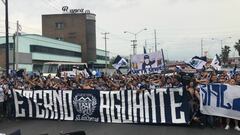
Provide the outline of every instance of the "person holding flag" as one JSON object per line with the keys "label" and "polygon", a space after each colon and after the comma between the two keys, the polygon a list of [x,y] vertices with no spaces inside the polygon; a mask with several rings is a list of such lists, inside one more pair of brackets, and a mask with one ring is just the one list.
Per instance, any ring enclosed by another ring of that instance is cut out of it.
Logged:
{"label": "person holding flag", "polygon": [[220,57],[216,54],[210,65],[216,70],[218,71],[221,70],[221,62]]}

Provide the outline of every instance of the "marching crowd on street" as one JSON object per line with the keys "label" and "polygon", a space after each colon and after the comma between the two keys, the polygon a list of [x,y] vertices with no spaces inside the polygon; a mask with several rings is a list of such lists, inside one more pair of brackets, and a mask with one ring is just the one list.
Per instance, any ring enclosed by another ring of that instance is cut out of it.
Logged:
{"label": "marching crowd on street", "polygon": [[204,115],[200,113],[199,106],[199,102],[200,98],[199,91],[199,84],[220,83],[224,83],[232,85],[240,85],[240,73],[230,74],[226,71],[218,72],[214,71],[205,71],[193,73],[188,73],[180,71],[169,74],[156,74],[134,75],[130,73],[126,74],[117,73],[117,72],[110,76],[104,75],[102,77],[98,77],[92,76],[87,78],[80,74],[73,77],[69,77],[65,76],[61,77],[57,77],[49,75],[45,77],[41,74],[28,74],[23,71],[20,75],[16,73],[12,74],[8,77],[4,76],[1,76],[0,81],[0,107],[1,117],[7,117],[12,120],[13,113],[12,106],[13,105],[12,100],[11,89],[38,90],[94,90],[104,90],[108,91],[127,90],[137,90],[140,92],[146,90],[154,89],[159,88],[165,88],[184,87],[187,93],[188,101],[191,106],[192,123],[196,123],[202,126],[209,126],[213,128],[217,126],[225,127],[227,131],[230,127],[230,122],[233,121],[234,129],[240,131],[237,120],[230,120],[232,119]]}

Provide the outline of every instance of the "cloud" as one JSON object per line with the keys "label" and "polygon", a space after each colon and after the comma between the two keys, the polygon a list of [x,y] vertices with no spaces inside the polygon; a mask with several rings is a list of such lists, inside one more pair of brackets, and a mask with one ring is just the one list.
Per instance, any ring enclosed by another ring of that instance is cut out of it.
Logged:
{"label": "cloud", "polygon": [[[16,29],[16,22],[18,19],[23,27],[23,30],[29,33],[41,33],[41,14],[62,14],[62,6],[69,6],[69,8],[82,8],[90,10],[92,13],[96,13],[97,17],[96,23],[97,25],[97,48],[104,48],[104,41],[102,38],[101,32],[110,32],[108,43],[108,49],[113,52],[122,55],[129,55],[132,51],[130,44],[131,42],[122,39],[133,39],[132,35],[123,34],[124,30],[135,32],[142,28],[146,27],[149,29],[137,36],[139,52],[142,51],[142,47],[146,39],[151,39],[148,43],[154,43],[153,29],[157,29],[157,37],[161,47],[162,47],[168,51],[169,58],[173,59],[177,57],[179,59],[190,57],[195,54],[199,54],[199,49],[200,39],[206,37],[214,37],[219,38],[227,36],[233,37],[232,41],[237,41],[240,34],[240,20],[238,17],[238,8],[240,4],[240,0],[21,0],[11,0],[9,3],[9,21],[14,22],[10,26],[12,34]],[[3,4],[0,4],[0,31],[4,31],[4,8]],[[204,43],[204,50],[209,49],[209,52],[215,52],[214,48],[208,48],[215,45]],[[189,50],[179,49],[179,47],[185,47]],[[214,41],[215,43],[220,44],[220,42]],[[103,30],[99,30],[100,27]]]}
{"label": "cloud", "polygon": [[66,2],[66,4],[70,4],[72,6],[80,8],[91,8],[94,10],[108,11],[109,13],[109,10],[113,11],[120,10],[124,10],[130,8],[134,6],[137,6],[140,2],[140,0],[86,0],[71,0],[71,2]]}

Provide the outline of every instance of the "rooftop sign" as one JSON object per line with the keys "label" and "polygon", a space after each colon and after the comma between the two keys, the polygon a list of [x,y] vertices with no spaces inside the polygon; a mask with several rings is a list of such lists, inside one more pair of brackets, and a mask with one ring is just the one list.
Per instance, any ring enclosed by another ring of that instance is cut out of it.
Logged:
{"label": "rooftop sign", "polygon": [[76,14],[81,13],[86,13],[90,14],[90,10],[86,10],[82,8],[80,9],[69,9],[69,7],[67,6],[63,6],[62,9],[63,12],[66,13]]}

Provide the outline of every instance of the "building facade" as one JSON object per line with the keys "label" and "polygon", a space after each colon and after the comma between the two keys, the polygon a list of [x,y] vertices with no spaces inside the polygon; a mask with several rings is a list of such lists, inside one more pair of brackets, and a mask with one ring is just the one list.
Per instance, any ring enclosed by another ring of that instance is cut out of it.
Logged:
{"label": "building facade", "polygon": [[[42,69],[43,63],[48,62],[82,62],[81,55],[81,46],[77,44],[70,43],[49,38],[38,35],[32,34],[26,34],[28,35],[24,35],[18,36],[18,44],[17,49],[16,48],[15,46],[15,42],[12,37],[9,37],[10,47],[9,57],[10,67],[12,69],[14,69],[14,66],[17,66],[17,69],[24,69],[28,71],[41,71]],[[5,37],[0,37],[0,52],[1,58],[0,65],[1,67],[5,67]],[[16,51],[12,51],[17,50],[16,53],[13,53]],[[17,61],[17,65],[15,64]]]}
{"label": "building facade", "polygon": [[106,64],[110,64],[110,60],[109,51],[107,51],[107,57],[105,57],[105,50],[99,49],[97,49],[96,52],[96,61],[93,66],[96,68],[105,68],[105,64],[108,63]]}
{"label": "building facade", "polygon": [[81,45],[82,61],[87,63],[96,62],[97,58],[96,39],[96,29],[95,22],[96,24],[95,18],[96,14],[86,13],[79,13],[74,14],[58,14],[42,15],[42,35],[48,37],[73,43]]}
{"label": "building facade", "polygon": [[[42,35],[30,34],[25,34],[27,35],[22,35],[18,36],[18,46],[15,46],[17,41],[12,39],[14,38],[13,37],[9,37],[9,56],[10,68],[13,69],[24,69],[28,71],[41,71],[44,63],[47,62],[82,62],[82,58],[81,45],[67,42],[41,36]],[[107,52],[107,57],[105,57],[105,51],[100,49],[96,49],[96,60],[89,64],[89,67],[98,68],[104,68],[105,66],[105,60],[107,60],[107,64],[109,64],[109,52]],[[0,37],[0,66],[1,68],[5,68],[5,37]]]}

